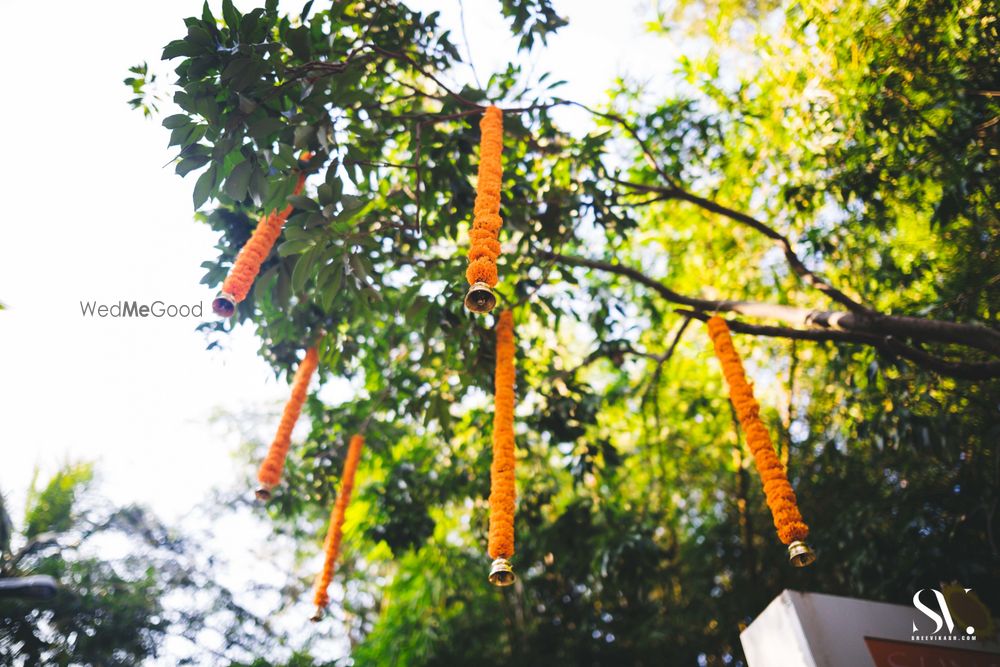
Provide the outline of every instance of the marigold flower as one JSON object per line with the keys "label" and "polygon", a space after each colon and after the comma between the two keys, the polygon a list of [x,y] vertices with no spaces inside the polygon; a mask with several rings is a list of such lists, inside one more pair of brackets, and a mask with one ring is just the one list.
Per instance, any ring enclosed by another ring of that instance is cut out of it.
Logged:
{"label": "marigold flower", "polygon": [[340,489],[331,512],[330,520],[324,544],[325,559],[323,568],[316,578],[315,585],[314,602],[317,608],[314,620],[318,620],[329,603],[328,589],[335,571],[336,562],[339,555],[345,513],[349,504],[354,484],[355,475],[365,438],[358,433],[351,438],[344,464]]}
{"label": "marigold flower", "polygon": [[768,432],[759,416],[760,407],[753,395],[752,387],[747,381],[741,360],[732,342],[727,324],[721,317],[711,317],[707,323],[710,336],[729,388],[730,397],[763,485],[767,503],[771,511],[779,539],[785,544],[804,541],[810,532],[799,511],[795,494],[787,478],[785,470],[778,458]]}
{"label": "marigold flower", "polygon": [[492,289],[498,281],[496,262],[501,252],[498,235],[502,222],[500,215],[500,193],[502,182],[502,165],[501,158],[503,143],[502,111],[493,105],[486,109],[480,122],[481,135],[476,198],[474,209],[474,217],[470,237],[469,263],[466,274],[469,285],[481,283]]}
{"label": "marigold flower", "polygon": [[[289,204],[281,212],[271,211],[259,221],[250,238],[240,251],[232,268],[224,281],[219,295],[213,302],[213,312],[222,317],[228,317],[233,314],[236,305],[245,299],[253,282],[258,274],[261,266],[270,253],[294,207]],[[300,172],[293,194],[298,195],[303,191],[306,174]],[[308,161],[312,155],[305,151],[300,157],[300,161]]]}
{"label": "marigold flower", "polygon": [[515,353],[512,311],[504,310],[498,317],[496,329],[495,405],[493,425],[492,444],[491,484],[488,553],[492,559],[509,559],[514,553],[514,518],[516,494],[514,469],[515,465],[514,415],[515,397]]}
{"label": "marigold flower", "polygon": [[295,373],[290,397],[284,409],[277,432],[266,457],[258,470],[258,477],[261,487],[257,492],[258,497],[265,500],[270,497],[270,492],[280,481],[291,440],[292,431],[300,415],[302,406],[306,397],[309,383],[318,366],[318,353],[316,347],[310,347]]}

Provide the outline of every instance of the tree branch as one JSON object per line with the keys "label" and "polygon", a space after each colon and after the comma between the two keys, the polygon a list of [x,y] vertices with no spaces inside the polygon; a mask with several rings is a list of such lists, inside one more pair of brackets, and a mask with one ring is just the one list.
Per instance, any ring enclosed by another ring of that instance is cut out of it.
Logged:
{"label": "tree branch", "polygon": [[847,312],[824,311],[774,304],[733,300],[712,300],[683,295],[631,267],[540,250],[540,255],[564,265],[590,268],[623,276],[649,288],[668,301],[693,308],[701,319],[708,319],[705,313],[730,312],[756,318],[777,320],[793,327],[760,326],[737,323],[733,330],[758,334],[805,340],[827,340],[867,344],[886,349],[943,373],[972,378],[1000,376],[1000,364],[989,362],[983,364],[942,360],[917,349],[886,338],[910,338],[920,342],[952,343],[980,349],[1000,357],[1000,332],[975,323],[957,323],[921,318],[874,313],[862,316]]}
{"label": "tree branch", "polygon": [[[890,336],[880,337],[876,335],[835,331],[801,330],[783,327],[754,325],[734,320],[726,320],[729,327],[733,332],[770,337],[778,337],[796,340],[827,341],[870,345],[886,353],[890,353],[910,360],[930,370],[952,377],[974,380],[982,380],[1000,377],[1000,361],[984,362],[965,362],[942,359],[915,347],[906,344]],[[709,314],[678,309],[679,314],[705,321],[709,319]]]}
{"label": "tree branch", "polygon": [[[872,310],[847,295],[807,268],[795,252],[791,241],[785,236],[763,222],[749,215],[722,205],[684,190],[678,187],[666,187],[645,185],[614,178],[610,178],[616,183],[646,192],[657,193],[664,199],[674,199],[689,202],[707,211],[721,215],[751,228],[772,240],[780,247],[788,263],[797,276],[806,284],[825,294],[832,300],[844,306],[850,311],[860,314],[873,314]],[[651,203],[654,199],[644,203]]]}

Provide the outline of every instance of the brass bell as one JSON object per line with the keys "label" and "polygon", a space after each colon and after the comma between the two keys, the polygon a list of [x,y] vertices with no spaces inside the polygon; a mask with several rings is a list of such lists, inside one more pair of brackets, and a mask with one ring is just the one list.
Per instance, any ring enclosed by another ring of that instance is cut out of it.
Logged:
{"label": "brass bell", "polygon": [[489,285],[483,282],[474,282],[470,287],[465,297],[464,304],[467,309],[473,312],[480,313],[486,313],[491,311],[497,303],[497,299],[495,294]]}
{"label": "brass bell", "polygon": [[235,313],[236,307],[236,300],[234,296],[226,292],[220,292],[212,303],[212,308],[214,313],[223,318],[229,318]]}
{"label": "brass bell", "polygon": [[322,620],[324,616],[324,611],[323,607],[317,606],[314,614],[310,617],[310,621],[314,622],[314,623],[318,622]]}
{"label": "brass bell", "polygon": [[816,556],[812,549],[803,541],[796,540],[788,545],[788,549],[789,559],[792,565],[799,568],[808,566],[816,560]]}
{"label": "brass bell", "polygon": [[265,502],[270,500],[272,496],[270,489],[262,486],[255,490],[255,495],[256,499]]}
{"label": "brass bell", "polygon": [[505,587],[513,584],[516,578],[509,560],[502,558],[496,558],[492,563],[488,579],[491,584],[500,587]]}

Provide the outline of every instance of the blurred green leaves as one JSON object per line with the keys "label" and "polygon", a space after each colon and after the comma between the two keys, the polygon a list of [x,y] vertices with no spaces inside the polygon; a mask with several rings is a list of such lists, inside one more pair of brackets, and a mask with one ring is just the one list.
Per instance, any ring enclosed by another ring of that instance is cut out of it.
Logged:
{"label": "blurred green leaves", "polygon": [[57,533],[66,531],[73,523],[75,518],[73,514],[74,506],[77,496],[93,478],[93,467],[88,462],[69,466],[57,472],[42,489],[36,489],[33,483],[28,495],[26,510],[24,535],[29,538],[35,537],[45,532]]}

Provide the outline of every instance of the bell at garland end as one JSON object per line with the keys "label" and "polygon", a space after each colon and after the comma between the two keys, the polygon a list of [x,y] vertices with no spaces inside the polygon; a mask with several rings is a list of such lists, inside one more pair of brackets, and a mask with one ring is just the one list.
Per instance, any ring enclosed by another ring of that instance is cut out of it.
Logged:
{"label": "bell at garland end", "polygon": [[788,549],[789,559],[792,565],[799,568],[808,566],[816,560],[816,556],[812,549],[803,541],[796,540],[788,545]]}
{"label": "bell at garland end", "polygon": [[471,285],[465,297],[464,303],[466,308],[472,312],[481,313],[485,313],[489,312],[495,307],[497,300],[495,293],[489,285],[483,282],[477,282]]}
{"label": "bell at garland end", "polygon": [[500,587],[505,587],[513,584],[516,578],[509,560],[502,558],[497,558],[492,563],[491,569],[488,578],[489,582],[494,585]]}
{"label": "bell at garland end", "polygon": [[213,312],[217,315],[224,318],[229,318],[235,313],[236,307],[236,301],[234,296],[226,292],[220,292],[212,303]]}

